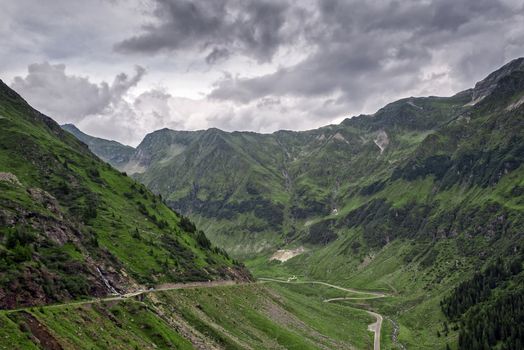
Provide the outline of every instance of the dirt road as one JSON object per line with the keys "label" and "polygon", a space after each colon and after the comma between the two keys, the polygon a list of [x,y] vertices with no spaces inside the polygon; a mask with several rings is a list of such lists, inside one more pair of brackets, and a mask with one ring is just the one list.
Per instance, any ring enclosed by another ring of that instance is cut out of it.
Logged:
{"label": "dirt road", "polygon": [[[242,285],[251,283],[249,282],[237,282],[229,280],[220,280],[218,281],[197,282],[183,283],[174,283],[161,285],[150,289],[142,289],[124,294],[108,296],[106,297],[75,301],[64,303],[43,305],[45,306],[42,307],[49,308],[91,304],[100,302],[121,300],[145,294],[164,291],[180,289],[195,288],[201,288],[205,287],[208,288],[232,285]],[[34,307],[23,307],[14,309],[0,310],[0,312],[4,312],[8,313],[21,311],[30,309]]]}
{"label": "dirt road", "polygon": [[[318,281],[288,281],[269,278],[258,278],[262,281],[282,283],[291,284],[317,284],[322,285],[336,289],[357,294],[363,294],[369,296],[359,297],[343,297],[331,298],[323,300],[325,302],[329,302],[347,300],[367,300],[372,299],[383,298],[387,296],[386,294],[379,292],[368,291],[364,291],[338,286],[324,282]],[[380,339],[382,323],[383,319],[382,315],[369,310],[365,310],[367,313],[376,318],[376,322],[372,324],[368,325],[368,330],[374,333],[374,350],[380,350]]]}
{"label": "dirt road", "polygon": [[[70,302],[66,303],[45,305],[44,308],[50,308],[98,303],[100,302],[122,300],[145,294],[171,290],[193,288],[208,288],[232,285],[240,285],[249,284],[249,282],[244,282],[238,283],[234,281],[227,280],[223,281],[216,281],[166,284],[158,286],[147,290],[143,289],[119,295],[113,295],[107,297]],[[329,302],[345,300],[366,300],[386,297],[386,293],[362,291],[350,288],[346,288],[319,281],[289,281],[267,278],[261,278],[258,280],[273,282],[295,284],[314,284],[323,285],[332,288],[352,293],[366,295],[361,297],[344,297],[325,299],[324,302]],[[365,311],[376,318],[377,322],[369,325],[368,329],[374,332],[374,350],[380,350],[380,336],[382,321],[382,317],[380,314],[367,310]],[[32,309],[30,307],[25,307],[9,310],[0,310],[2,312],[9,313]]]}

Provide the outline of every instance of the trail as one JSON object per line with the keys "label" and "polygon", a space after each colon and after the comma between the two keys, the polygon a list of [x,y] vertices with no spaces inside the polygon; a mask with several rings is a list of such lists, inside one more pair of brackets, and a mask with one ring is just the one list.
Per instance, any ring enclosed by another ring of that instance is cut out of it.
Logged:
{"label": "trail", "polygon": [[[222,280],[218,281],[199,282],[183,283],[179,283],[165,284],[161,285],[156,288],[147,289],[143,289],[123,294],[115,295],[99,298],[53,304],[42,305],[43,308],[54,308],[72,306],[85,305],[103,302],[123,300],[145,294],[179,289],[198,288],[208,288],[233,285],[240,285],[251,284],[251,282],[239,282],[228,280]],[[27,310],[41,306],[31,306],[29,307],[24,307],[12,309],[6,309],[0,310],[0,312],[10,313]]]}
{"label": "trail", "polygon": [[[332,288],[356,294],[372,295],[368,297],[341,297],[325,299],[322,301],[329,302],[347,300],[366,300],[382,298],[387,297],[385,293],[370,291],[363,291],[350,288],[347,288],[319,281],[288,281],[269,278],[259,278],[259,280],[264,281],[281,283],[292,284],[314,284],[323,285]],[[375,312],[367,310],[363,310],[372,316],[376,318],[376,322],[372,324],[368,325],[368,330],[374,333],[374,350],[380,350],[380,339],[383,316]]]}
{"label": "trail", "polygon": [[[143,289],[123,294],[115,295],[99,298],[76,301],[54,304],[43,305],[42,308],[54,308],[83,305],[86,305],[103,302],[123,300],[146,294],[172,290],[194,288],[210,288],[224,286],[253,284],[250,282],[239,282],[227,280],[221,281],[196,282],[188,283],[179,283],[165,284],[147,290]],[[261,278],[258,280],[272,282],[294,284],[314,284],[323,285],[332,288],[356,294],[368,295],[360,297],[343,297],[333,298],[322,300],[325,302],[331,302],[345,300],[368,300],[386,297],[387,295],[383,293],[370,291],[363,291],[339,286],[319,281],[289,281],[267,278]],[[368,326],[369,330],[375,333],[374,338],[374,350],[380,350],[380,336],[383,317],[379,314],[371,311],[364,310],[369,314],[376,318],[376,322]],[[5,309],[0,311],[4,313],[10,313],[33,309],[36,306],[11,309]]]}

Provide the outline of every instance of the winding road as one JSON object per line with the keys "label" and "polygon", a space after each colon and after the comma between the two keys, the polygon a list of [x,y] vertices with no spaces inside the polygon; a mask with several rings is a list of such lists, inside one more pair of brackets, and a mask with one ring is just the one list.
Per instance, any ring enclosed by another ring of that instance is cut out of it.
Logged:
{"label": "winding road", "polygon": [[[348,300],[368,300],[372,299],[383,298],[387,296],[386,294],[378,292],[368,291],[363,291],[350,288],[347,288],[319,281],[288,281],[270,278],[259,278],[260,281],[274,282],[278,283],[295,284],[317,284],[325,286],[343,291],[350,292],[356,294],[368,295],[364,297],[341,297],[325,299],[322,301],[326,302],[330,302]],[[372,324],[368,325],[368,330],[374,333],[374,350],[380,350],[380,339],[383,316],[373,311],[365,310],[367,313],[376,318],[376,322]]]}

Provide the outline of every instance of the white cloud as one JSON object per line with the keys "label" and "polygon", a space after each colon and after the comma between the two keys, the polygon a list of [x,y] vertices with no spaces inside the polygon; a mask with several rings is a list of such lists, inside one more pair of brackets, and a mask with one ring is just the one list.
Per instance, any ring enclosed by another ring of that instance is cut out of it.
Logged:
{"label": "white cloud", "polygon": [[139,66],[135,66],[135,75],[129,76],[123,72],[116,76],[111,84],[104,82],[97,84],[91,82],[89,78],[73,75],[68,75],[64,64],[52,64],[45,62],[40,64],[36,63],[29,65],[26,77],[16,76],[11,87],[23,96],[34,107],[56,119],[60,123],[81,121],[87,115],[102,114],[109,114],[121,104],[123,98],[127,93],[129,89],[137,85],[145,73],[145,69]]}

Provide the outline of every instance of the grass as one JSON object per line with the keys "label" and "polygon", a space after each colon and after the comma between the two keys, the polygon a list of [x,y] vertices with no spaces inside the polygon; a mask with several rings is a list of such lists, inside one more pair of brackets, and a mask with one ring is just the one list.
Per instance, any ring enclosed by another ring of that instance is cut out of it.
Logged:
{"label": "grass", "polygon": [[374,318],[367,314],[365,311],[345,306],[339,302],[333,303],[326,303],[322,301],[326,298],[352,296],[347,293],[342,291],[337,291],[331,288],[320,285],[299,285],[271,283],[270,287],[286,298],[288,305],[292,312],[308,324],[313,324],[322,333],[337,339],[343,339],[358,348],[363,349],[369,347],[373,340],[373,334],[367,331],[367,325],[374,322]]}
{"label": "grass", "polygon": [[[445,336],[442,325],[446,320],[440,309],[439,302],[449,289],[466,276],[471,274],[476,259],[460,257],[456,240],[443,240],[435,244],[431,242],[417,242],[396,240],[362,260],[357,256],[338,255],[343,242],[334,242],[321,250],[313,251],[294,258],[285,263],[264,263],[263,256],[247,262],[256,276],[263,277],[271,276],[285,279],[291,275],[298,275],[300,280],[321,280],[348,287],[386,292],[392,296],[388,298],[337,302],[349,306],[368,307],[395,321],[400,326],[399,341],[408,348],[432,349],[439,348],[444,349],[447,343],[454,344],[458,333],[452,330]],[[313,300],[320,301],[325,296],[344,296],[344,293],[326,288],[292,284],[284,286],[295,293],[299,293]],[[384,348],[388,349],[396,346],[391,340],[393,327],[386,318],[383,323],[382,342]],[[438,254],[429,268],[420,266],[420,262],[427,258],[434,249]],[[475,244],[480,248],[485,244],[480,238]],[[413,260],[407,264],[405,256],[413,256]],[[347,239],[353,239],[350,234]]]}
{"label": "grass", "polygon": [[192,345],[160,318],[149,310],[144,304],[133,301],[123,301],[118,303],[94,304],[68,307],[42,308],[32,312],[36,318],[51,330],[59,342],[69,348],[82,349],[102,348],[121,349],[152,349],[156,348],[165,349],[175,348],[180,349],[192,349]]}
{"label": "grass", "polygon": [[[113,268],[124,284],[132,283],[150,284],[198,279],[203,280],[221,278],[234,263],[227,255],[212,247],[202,246],[197,239],[201,234],[183,229],[180,224],[181,217],[166,206],[163,200],[132,179],[119,172],[97,158],[69,133],[61,130],[57,124],[36,112],[2,85],[0,89],[0,126],[2,133],[0,140],[0,171],[14,175],[21,183],[0,181],[0,213],[2,221],[15,223],[0,227],[0,278],[8,291],[16,295],[14,303],[29,304],[36,302],[28,296],[22,296],[24,292],[34,295],[45,294],[45,303],[81,297],[94,290],[92,278],[96,266]],[[18,234],[10,244],[5,237]],[[29,239],[20,239],[29,235]]]}
{"label": "grass", "polygon": [[16,323],[5,315],[0,313],[0,349],[10,350],[27,349],[40,349],[35,343],[31,341],[30,333],[27,332],[25,328],[21,328],[19,324]]}
{"label": "grass", "polygon": [[202,343],[218,345],[226,349],[243,349],[247,347],[255,349],[282,348],[290,349],[349,348],[367,349],[372,346],[373,334],[367,330],[367,325],[375,321],[366,312],[338,303],[326,303],[322,301],[322,293],[332,297],[346,294],[342,292],[337,294],[321,286],[317,290],[311,286],[282,285],[273,283],[186,289],[150,293],[139,299],[101,301],[88,304],[55,305],[10,312],[0,312],[0,336],[6,349],[16,348],[15,344],[28,349],[34,348],[34,343],[22,317],[22,312],[28,312],[35,317],[57,342],[65,348],[86,349],[100,348],[123,349],[193,349],[187,337],[190,333]]}

